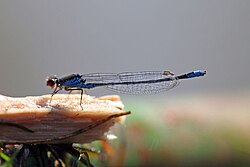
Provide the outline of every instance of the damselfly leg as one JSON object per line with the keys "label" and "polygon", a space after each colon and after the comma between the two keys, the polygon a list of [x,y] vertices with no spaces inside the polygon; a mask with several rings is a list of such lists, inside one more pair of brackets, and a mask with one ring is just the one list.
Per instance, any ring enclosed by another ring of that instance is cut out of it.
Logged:
{"label": "damselfly leg", "polygon": [[83,110],[82,103],[82,101],[83,91],[86,95],[86,90],[81,88],[66,88],[65,86],[65,90],[70,92],[68,93],[72,93],[71,92],[76,90],[81,91],[80,104],[81,109]]}
{"label": "damselfly leg", "polygon": [[[51,95],[50,102],[51,104],[52,98],[53,96],[63,89],[63,87],[56,86],[56,87]],[[56,89],[59,88],[58,90]]]}

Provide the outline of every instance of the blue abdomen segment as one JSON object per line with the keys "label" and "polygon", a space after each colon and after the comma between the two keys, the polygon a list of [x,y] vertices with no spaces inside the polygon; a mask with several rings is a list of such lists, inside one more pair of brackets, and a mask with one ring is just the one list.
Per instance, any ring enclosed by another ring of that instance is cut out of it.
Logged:
{"label": "blue abdomen segment", "polygon": [[87,83],[83,85],[82,88],[89,89],[96,87],[96,84],[94,83]]}
{"label": "blue abdomen segment", "polygon": [[176,79],[185,79],[197,77],[204,76],[206,73],[206,71],[202,70],[195,70],[197,71],[193,71],[186,74],[181,75],[176,77]]}
{"label": "blue abdomen segment", "polygon": [[186,74],[188,78],[191,78],[203,76],[206,74],[206,71],[201,70],[197,70]]}

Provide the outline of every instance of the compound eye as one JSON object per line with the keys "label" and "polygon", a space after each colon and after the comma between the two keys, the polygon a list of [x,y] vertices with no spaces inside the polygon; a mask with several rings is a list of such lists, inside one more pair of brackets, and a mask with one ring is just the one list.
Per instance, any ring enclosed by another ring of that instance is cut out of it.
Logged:
{"label": "compound eye", "polygon": [[58,79],[56,78],[58,77],[53,76],[49,76],[46,80],[46,85],[52,88],[54,88]]}

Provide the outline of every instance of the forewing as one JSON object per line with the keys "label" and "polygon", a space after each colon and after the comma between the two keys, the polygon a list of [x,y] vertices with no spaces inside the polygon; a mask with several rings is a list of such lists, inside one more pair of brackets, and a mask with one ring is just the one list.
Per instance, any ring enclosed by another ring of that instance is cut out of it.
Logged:
{"label": "forewing", "polygon": [[[169,73],[161,71],[144,71],[142,72],[127,72],[115,74],[113,73],[99,73],[87,74],[82,76],[82,79],[85,79],[87,83],[107,83],[106,87],[110,89],[121,93],[132,94],[152,94],[164,91],[166,91],[178,85],[178,81],[176,80],[174,75],[170,72]],[[153,83],[135,83],[137,82],[146,81],[151,81],[153,80],[161,80],[161,81]],[[133,84],[120,84],[123,83],[130,83],[133,82]]]}

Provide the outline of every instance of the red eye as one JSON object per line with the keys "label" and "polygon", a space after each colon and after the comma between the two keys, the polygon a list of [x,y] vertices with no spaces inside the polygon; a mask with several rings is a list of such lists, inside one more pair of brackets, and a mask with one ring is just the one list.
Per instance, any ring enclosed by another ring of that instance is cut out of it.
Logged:
{"label": "red eye", "polygon": [[53,76],[49,76],[46,80],[46,85],[52,88],[54,88],[56,84],[57,79],[58,81],[57,77]]}

